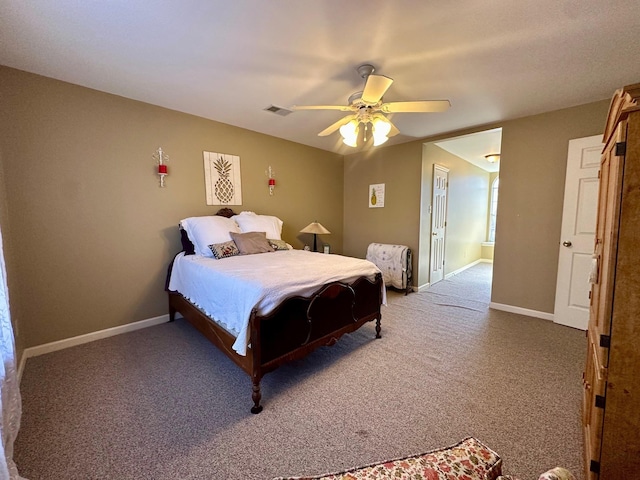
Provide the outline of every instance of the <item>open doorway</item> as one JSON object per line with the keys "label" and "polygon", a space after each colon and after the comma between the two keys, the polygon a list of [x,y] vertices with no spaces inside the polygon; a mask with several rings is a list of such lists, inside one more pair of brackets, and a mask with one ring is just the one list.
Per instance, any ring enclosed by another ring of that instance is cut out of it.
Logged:
{"label": "open doorway", "polygon": [[[420,242],[420,251],[418,279],[420,288],[429,286],[444,278],[448,278],[478,263],[492,263],[495,244],[499,183],[499,176],[502,128],[490,130],[424,144],[423,149]],[[448,170],[446,221],[443,234],[444,240],[444,255],[432,255],[432,235],[442,233],[432,231],[434,210],[433,199],[433,174],[436,165]],[[442,275],[432,275],[434,259],[443,259]]]}

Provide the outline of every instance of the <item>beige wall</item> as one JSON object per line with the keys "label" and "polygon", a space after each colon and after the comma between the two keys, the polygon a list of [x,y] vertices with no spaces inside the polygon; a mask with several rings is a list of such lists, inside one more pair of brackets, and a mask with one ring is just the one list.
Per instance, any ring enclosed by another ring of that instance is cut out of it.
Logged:
{"label": "beige wall", "polygon": [[[418,239],[420,219],[420,204],[416,199],[420,197],[421,155],[421,145],[418,141],[346,156],[344,163],[345,186],[344,191],[344,254],[364,258],[369,244],[373,242],[406,245],[414,251],[418,250]],[[385,208],[368,208],[369,184],[385,183]]]}
{"label": "beige wall", "polygon": [[494,244],[492,243],[486,243],[481,245],[481,258],[484,260],[488,260],[493,261],[494,255]]}
{"label": "beige wall", "polygon": [[[413,265],[415,287],[428,283],[428,268],[430,220],[421,213],[427,212],[431,201],[431,183],[433,164],[438,163],[450,168],[450,184],[455,195],[449,205],[446,260],[446,274],[480,258],[480,244],[486,234],[486,204],[488,173],[435,146],[418,141],[345,156],[344,219],[344,250],[347,255],[365,257],[368,244],[373,242],[408,245],[414,252]],[[385,208],[368,208],[369,184],[385,183]],[[420,231],[426,231],[427,235],[421,236]]]}
{"label": "beige wall", "polygon": [[493,302],[521,307],[542,312],[553,313],[554,309],[558,251],[562,214],[568,140],[603,133],[610,100],[528,117],[503,124],[500,176],[492,298]]}
{"label": "beige wall", "polygon": [[[350,155],[345,158],[345,232],[344,242],[346,254],[361,255],[367,244],[389,229],[388,237],[399,238],[398,243],[409,244],[420,258],[419,272],[424,272],[426,257],[419,252],[429,247],[424,235],[421,245],[419,204],[425,205],[429,195],[421,195],[421,185],[426,188],[425,175],[420,175],[423,143],[499,127],[503,127],[499,199],[492,297],[493,302],[549,313],[553,312],[567,149],[569,139],[602,133],[610,101],[606,99],[595,103],[450,133],[397,146],[384,147],[369,155],[363,154]],[[365,202],[367,183],[386,183],[389,204],[403,203],[403,216],[392,212],[367,212],[366,203],[360,203],[355,207],[348,204],[354,197],[353,191],[358,192],[358,202]],[[408,169],[406,174],[396,171],[400,167]],[[397,201],[390,192],[397,192]],[[430,171],[426,164],[424,174]]]}
{"label": "beige wall", "polygon": [[[215,213],[219,207],[205,206],[202,150],[240,155],[244,205],[234,208],[279,216],[284,222],[283,238],[299,248],[313,239],[297,232],[316,218],[333,233],[324,237],[335,252],[342,252],[343,220],[343,156],[215,122],[0,66],[0,132],[0,152],[7,203],[0,218],[5,239],[12,312],[17,328],[18,343],[25,348],[167,314],[164,286],[167,265],[180,246],[177,224],[182,217]],[[171,156],[165,189],[160,189],[152,154],[160,146]],[[278,180],[274,196],[269,196],[265,171],[271,164]]]}
{"label": "beige wall", "polygon": [[[4,161],[1,148],[0,151],[0,233],[2,237],[2,252],[6,268],[8,272],[13,270],[14,260],[13,250],[11,246],[10,228],[5,177],[4,172]],[[18,356],[18,360],[20,360],[23,348],[21,343],[21,339],[17,334],[19,331],[19,326],[13,314],[11,318],[13,326],[17,352]],[[15,283],[15,279],[12,275],[8,275],[7,282],[12,293]],[[10,302],[12,297],[10,293]]]}
{"label": "beige wall", "polygon": [[429,284],[431,220],[429,210],[432,200],[433,165],[438,164],[449,169],[448,180],[445,250],[445,275],[455,271],[481,258],[481,243],[486,240],[487,217],[487,200],[489,184],[489,173],[431,143],[424,143],[423,154],[421,209],[422,214],[421,229],[421,248],[419,253],[418,286]]}
{"label": "beige wall", "polygon": [[[166,266],[179,247],[176,225],[182,217],[214,213],[218,208],[205,206],[202,150],[236,154],[241,157],[244,205],[235,208],[277,215],[285,221],[283,237],[298,248],[312,240],[297,232],[316,218],[333,233],[320,239],[330,243],[334,252],[363,257],[370,242],[406,244],[414,250],[414,270],[421,248],[420,241],[424,143],[499,126],[503,127],[500,197],[492,301],[547,312],[553,311],[558,243],[568,139],[601,133],[610,100],[373,150],[344,157],[238,128],[0,66],[0,129],[0,186],[3,203],[0,213],[17,345],[24,348],[166,314],[166,300],[163,289]],[[151,155],[159,145],[171,156],[166,188],[160,190]],[[385,208],[368,209],[368,184],[386,183]],[[277,173],[276,195],[269,197],[264,172],[270,164]]]}

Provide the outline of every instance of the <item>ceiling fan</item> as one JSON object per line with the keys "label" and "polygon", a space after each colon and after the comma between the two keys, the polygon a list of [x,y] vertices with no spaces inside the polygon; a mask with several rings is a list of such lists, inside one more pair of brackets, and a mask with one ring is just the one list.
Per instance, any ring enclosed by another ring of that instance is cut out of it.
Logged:
{"label": "ceiling fan", "polygon": [[291,110],[338,110],[352,113],[344,117],[320,132],[317,136],[327,136],[339,129],[345,144],[352,147],[356,147],[360,124],[364,125],[364,138],[366,142],[366,132],[370,123],[375,146],[380,145],[388,140],[388,137],[396,135],[400,132],[389,120],[384,114],[389,113],[416,113],[443,112],[451,106],[449,100],[433,100],[390,102],[383,102],[382,98],[393,82],[393,79],[383,75],[374,75],[375,68],[367,63],[356,68],[360,76],[365,79],[364,89],[351,95],[346,106],[330,105],[293,106]]}

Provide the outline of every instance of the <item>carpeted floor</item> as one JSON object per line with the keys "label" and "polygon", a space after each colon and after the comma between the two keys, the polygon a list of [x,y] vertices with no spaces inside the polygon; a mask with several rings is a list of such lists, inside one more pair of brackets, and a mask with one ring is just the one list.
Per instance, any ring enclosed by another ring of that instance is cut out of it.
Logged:
{"label": "carpeted floor", "polygon": [[14,457],[22,475],[30,479],[267,479],[279,476],[325,473],[415,454],[451,444],[472,435],[499,453],[504,461],[504,472],[532,480],[552,466],[566,466],[582,480],[582,436],[580,426],[581,377],[585,350],[585,333],[547,321],[489,309],[491,264],[480,264],[423,292],[404,295],[389,291],[389,307],[383,307],[382,339],[374,340],[374,326],[370,324],[329,347],[268,374],[262,381],[264,412],[251,415],[251,379],[183,320],[156,326],[29,359],[22,379],[23,419]]}

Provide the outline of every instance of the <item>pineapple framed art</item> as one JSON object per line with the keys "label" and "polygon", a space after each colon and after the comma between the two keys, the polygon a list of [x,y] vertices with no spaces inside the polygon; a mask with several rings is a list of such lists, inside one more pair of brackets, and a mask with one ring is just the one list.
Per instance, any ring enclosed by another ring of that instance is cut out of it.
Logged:
{"label": "pineapple framed art", "polygon": [[206,197],[206,205],[242,205],[241,177],[240,166],[240,157],[235,155],[203,151],[204,162]]}
{"label": "pineapple framed art", "polygon": [[369,208],[384,208],[385,192],[385,184],[373,184],[369,186]]}

